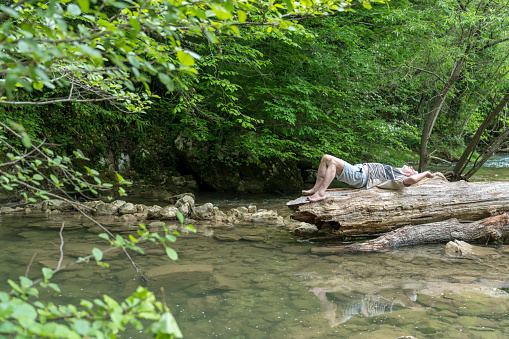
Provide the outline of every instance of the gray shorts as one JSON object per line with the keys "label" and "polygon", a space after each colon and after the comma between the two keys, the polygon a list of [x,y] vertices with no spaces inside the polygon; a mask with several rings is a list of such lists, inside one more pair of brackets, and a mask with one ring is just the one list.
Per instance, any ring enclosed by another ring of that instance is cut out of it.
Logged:
{"label": "gray shorts", "polygon": [[367,175],[366,170],[362,164],[352,165],[348,163],[346,161],[341,175],[336,174],[335,178],[338,180],[343,182],[353,187],[354,188],[358,188],[365,187],[367,183]]}

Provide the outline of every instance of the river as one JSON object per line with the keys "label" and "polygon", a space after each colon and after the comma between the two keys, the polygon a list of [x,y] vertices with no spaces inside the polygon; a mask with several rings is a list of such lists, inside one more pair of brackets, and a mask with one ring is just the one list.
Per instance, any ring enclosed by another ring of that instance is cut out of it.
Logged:
{"label": "river", "polygon": [[[159,296],[163,286],[166,300],[186,338],[397,338],[403,336],[453,338],[496,338],[509,337],[509,276],[509,245],[486,246],[484,255],[477,258],[452,258],[444,255],[444,244],[404,248],[384,253],[368,253],[319,256],[311,253],[311,248],[324,244],[300,241],[284,227],[248,224],[220,227],[199,223],[194,225],[198,232],[181,236],[173,246],[180,258],[174,263],[165,256],[163,250],[153,245],[147,245],[146,255],[135,255],[134,259],[147,273],[158,267],[171,267],[176,273],[163,279],[143,281],[120,252],[106,255],[111,268],[103,268],[92,265],[78,265],[52,278],[63,290],[58,294],[42,293],[59,304],[76,303],[81,299],[94,299],[106,294],[120,299],[129,296],[138,285],[147,286]],[[69,214],[42,216],[38,214],[14,215],[0,215],[0,246],[3,252],[0,267],[0,288],[8,289],[7,279],[15,280],[29,269],[28,277],[37,277],[43,265],[53,265],[60,257],[59,227],[65,222],[64,263],[90,253],[93,247],[105,248],[105,244],[97,236],[97,229],[81,217]],[[258,195],[254,196],[229,196],[218,194],[197,195],[197,204],[212,202],[222,210],[254,204],[261,208],[276,209],[280,215],[287,216],[292,213],[284,204],[295,196]],[[500,154],[485,165],[474,180],[509,180],[509,157]],[[146,338],[150,337],[131,328],[122,338]],[[119,225],[112,221],[107,226],[114,228]],[[145,201],[148,206],[157,202]]]}

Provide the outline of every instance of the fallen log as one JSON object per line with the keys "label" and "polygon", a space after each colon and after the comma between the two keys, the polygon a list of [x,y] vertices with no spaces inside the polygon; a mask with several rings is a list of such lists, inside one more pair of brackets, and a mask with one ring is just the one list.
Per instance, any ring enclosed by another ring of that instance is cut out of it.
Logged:
{"label": "fallen log", "polygon": [[471,243],[481,243],[485,244],[497,241],[505,242],[509,237],[509,217],[507,213],[486,218],[478,221],[467,223],[462,223],[456,219],[451,219],[443,221],[412,226],[403,227],[387,233],[375,239],[366,242],[358,243],[354,243],[346,246],[324,247],[318,247],[312,250],[314,254],[335,254],[361,251],[365,252],[380,251],[402,247],[428,244],[445,243],[450,241],[459,240]]}
{"label": "fallen log", "polygon": [[303,196],[286,204],[297,211],[291,217],[296,220],[314,224],[320,229],[328,228],[331,235],[340,236],[351,236],[380,234],[405,226],[436,222],[454,218],[465,221],[476,221],[509,210],[509,182],[468,182],[462,181],[450,182],[437,176],[400,190],[388,190],[376,188],[366,189],[331,189],[326,191],[327,199],[309,204]]}

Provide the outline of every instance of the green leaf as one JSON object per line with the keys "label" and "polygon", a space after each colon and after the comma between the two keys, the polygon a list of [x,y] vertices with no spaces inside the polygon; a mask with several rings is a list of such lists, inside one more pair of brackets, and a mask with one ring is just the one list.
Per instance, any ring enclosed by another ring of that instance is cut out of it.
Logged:
{"label": "green leaf", "polygon": [[293,1],[289,0],[286,0],[284,1],[286,5],[289,12],[295,11],[294,10],[294,8]]}
{"label": "green leaf", "polygon": [[38,90],[42,90],[44,86],[44,83],[40,81],[36,81],[32,84],[34,88],[34,89]]}
{"label": "green leaf", "polygon": [[183,214],[179,211],[177,209],[176,214],[177,218],[182,225],[184,222],[184,218]]}
{"label": "green leaf", "polygon": [[33,306],[25,303],[21,303],[23,304],[16,305],[12,314],[12,318],[16,319],[22,327],[27,328],[34,324],[35,320],[37,316],[37,312]]}
{"label": "green leaf", "polygon": [[48,286],[49,287],[55,291],[57,292],[61,292],[61,291],[58,285],[54,283],[49,283]]}
{"label": "green leaf", "polygon": [[127,195],[123,187],[119,187],[118,191],[120,196],[125,196]]}
{"label": "green leaf", "polygon": [[22,289],[20,288],[18,284],[13,281],[9,279],[8,282],[11,287],[14,291],[19,293],[23,293]]}
{"label": "green leaf", "polygon": [[89,321],[82,319],[77,319],[72,322],[72,328],[81,335],[83,336],[87,335],[91,328],[90,325]]}
{"label": "green leaf", "polygon": [[7,190],[12,191],[13,189],[13,187],[9,185],[6,185],[2,183],[1,185]]}
{"label": "green leaf", "polygon": [[[13,324],[12,323],[7,321],[8,320],[5,320],[0,323],[0,333],[4,333],[6,334],[13,333],[15,332],[17,327]],[[0,336],[0,338],[5,338],[1,336]]]}
{"label": "green leaf", "polygon": [[176,260],[178,259],[178,255],[176,251],[173,249],[169,247],[166,247],[165,250],[168,257],[172,260]]}
{"label": "green leaf", "polygon": [[59,184],[60,183],[58,178],[53,174],[50,174],[50,177],[52,181],[56,184]]}
{"label": "green leaf", "polygon": [[53,275],[53,271],[49,268],[46,267],[42,268],[42,270],[43,276],[45,280],[46,281],[47,281],[51,279]]}
{"label": "green leaf", "polygon": [[10,16],[15,19],[18,19],[20,14],[11,8],[6,6],[1,5],[3,6],[0,6],[0,10],[1,10],[6,13]]}
{"label": "green leaf", "polygon": [[33,281],[30,279],[24,276],[21,276],[19,277],[22,288],[26,290],[27,289],[33,285]]}
{"label": "green leaf", "polygon": [[182,338],[183,336],[182,332],[181,332],[175,319],[171,313],[167,312],[160,317],[159,323],[161,324],[160,331],[163,333],[173,335],[177,338]]}
{"label": "green leaf", "polygon": [[122,236],[117,234],[115,238],[116,241],[118,245],[122,246],[126,243],[125,242]]}
{"label": "green leaf", "polygon": [[39,181],[44,180],[44,177],[42,175],[38,174],[33,174],[35,175],[31,178],[34,180],[38,180]]}
{"label": "green leaf", "polygon": [[89,0],[77,0],[78,4],[82,12],[88,12],[89,10]]}
{"label": "green leaf", "polygon": [[184,51],[177,51],[177,56],[181,64],[185,65],[186,66],[191,66],[195,64],[195,61],[191,55]]}
{"label": "green leaf", "polygon": [[207,30],[206,29],[203,33],[205,36],[209,41],[209,42],[213,43],[217,43],[218,41],[216,37],[211,32]]}
{"label": "green leaf", "polygon": [[219,20],[227,20],[232,18],[232,14],[225,9],[223,8],[217,7],[212,8],[212,9]]}
{"label": "green leaf", "polygon": [[246,13],[244,11],[240,10],[238,12],[238,19],[240,23],[244,23],[246,21],[247,17]]}
{"label": "green leaf", "polygon": [[96,248],[93,248],[92,252],[96,261],[99,262],[101,261],[103,257],[103,253],[100,249]]}
{"label": "green leaf", "polygon": [[167,240],[171,242],[175,242],[176,241],[176,237],[174,235],[168,234],[165,236],[166,240]]}
{"label": "green leaf", "polygon": [[195,228],[194,229],[193,225],[189,224],[191,225],[184,226],[184,229],[188,230],[194,233],[196,233],[197,232]]}
{"label": "green leaf", "polygon": [[158,73],[158,77],[161,82],[165,85],[169,92],[174,90],[174,83],[173,81],[167,74],[163,73]]}
{"label": "green leaf", "polygon": [[67,12],[72,15],[77,16],[81,15],[82,12],[81,11],[80,7],[77,5],[72,3],[67,6]]}
{"label": "green leaf", "polygon": [[22,141],[23,145],[27,148],[31,148],[32,146],[31,140],[29,136],[25,133],[20,134],[22,135]]}
{"label": "green leaf", "polygon": [[363,7],[365,7],[367,9],[372,9],[372,8],[371,4],[367,1],[364,1],[363,3]]}
{"label": "green leaf", "polygon": [[130,18],[129,21],[132,28],[137,32],[139,32],[141,30],[141,26],[139,21],[133,18]]}
{"label": "green leaf", "polygon": [[124,181],[124,178],[117,172],[115,172],[117,177],[119,181],[120,182]]}

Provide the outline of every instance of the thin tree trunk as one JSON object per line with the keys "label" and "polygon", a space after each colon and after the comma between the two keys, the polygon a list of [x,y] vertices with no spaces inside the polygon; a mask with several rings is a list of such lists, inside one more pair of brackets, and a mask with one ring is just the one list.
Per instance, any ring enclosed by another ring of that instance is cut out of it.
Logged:
{"label": "thin tree trunk", "polygon": [[[444,87],[438,96],[425,122],[421,138],[420,153],[419,172],[426,171],[427,167],[427,162],[428,158],[427,149],[428,142],[433,128],[437,118],[439,115],[446,100],[447,95],[460,75],[462,69],[465,62],[465,58],[461,57],[456,63],[452,72],[449,78]],[[470,51],[470,48],[466,49]]]}
{"label": "thin tree trunk", "polygon": [[503,133],[494,139],[481,155],[479,161],[476,161],[474,165],[470,170],[465,176],[465,180],[469,180],[472,175],[476,173],[489,158],[498,150],[509,134],[509,127]]}
{"label": "thin tree trunk", "polygon": [[477,129],[476,133],[463,153],[453,170],[453,180],[461,179],[460,176],[464,170],[468,163],[472,153],[474,152],[479,142],[482,135],[486,129],[493,121],[507,104],[509,101],[509,94],[507,92],[499,104],[485,119],[479,128]]}

